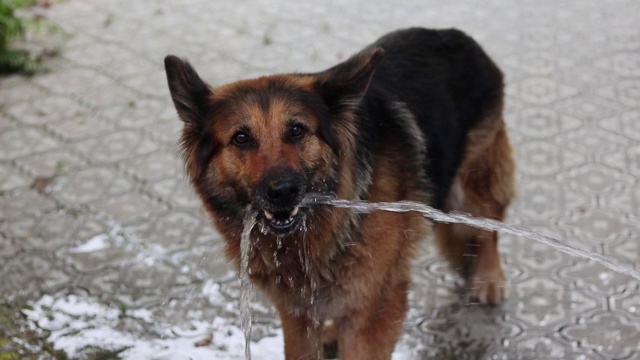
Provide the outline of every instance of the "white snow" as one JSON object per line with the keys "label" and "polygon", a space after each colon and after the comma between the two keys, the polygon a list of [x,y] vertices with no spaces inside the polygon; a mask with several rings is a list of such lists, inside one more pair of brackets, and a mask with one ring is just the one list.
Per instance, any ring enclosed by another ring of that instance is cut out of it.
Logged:
{"label": "white snow", "polygon": [[86,253],[98,251],[103,250],[109,247],[109,243],[108,242],[109,238],[110,238],[108,234],[100,234],[93,237],[88,240],[83,244],[73,248],[69,249],[69,253]]}
{"label": "white snow", "polygon": [[[32,310],[24,310],[28,317],[40,327],[51,332],[48,340],[54,344],[55,348],[63,350],[74,358],[85,346],[95,346],[107,349],[129,348],[119,355],[126,360],[175,360],[244,359],[244,340],[243,331],[230,319],[216,317],[210,321],[190,321],[187,327],[163,324],[153,318],[152,312],[144,309],[126,311],[127,316],[136,318],[154,326],[163,336],[151,338],[125,330],[119,330],[118,324],[121,314],[121,310],[106,306],[91,299],[70,295],[56,298],[46,295],[32,305]],[[275,336],[265,337],[251,344],[251,351],[255,359],[275,360],[284,358],[282,331],[277,331]],[[414,341],[405,336],[399,344],[393,356],[394,360],[412,359],[417,349]],[[196,347],[194,343],[204,338],[209,334],[213,334],[212,342],[209,346]],[[216,286],[211,282],[205,292],[210,298],[218,298]]]}

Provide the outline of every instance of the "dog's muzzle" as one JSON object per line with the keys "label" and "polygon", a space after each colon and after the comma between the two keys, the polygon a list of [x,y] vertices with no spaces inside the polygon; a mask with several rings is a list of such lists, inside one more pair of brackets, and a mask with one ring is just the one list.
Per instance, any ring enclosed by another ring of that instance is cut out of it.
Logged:
{"label": "dog's muzzle", "polygon": [[264,178],[261,184],[256,191],[256,201],[257,205],[262,211],[266,225],[276,234],[287,234],[295,229],[299,221],[299,206],[304,196],[304,183],[302,177],[297,173],[285,168],[281,168],[270,171]]}

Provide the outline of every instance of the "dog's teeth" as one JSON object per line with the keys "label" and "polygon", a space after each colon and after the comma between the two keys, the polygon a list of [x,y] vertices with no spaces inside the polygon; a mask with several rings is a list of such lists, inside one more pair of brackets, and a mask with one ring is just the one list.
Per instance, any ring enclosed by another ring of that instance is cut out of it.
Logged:
{"label": "dog's teeth", "polygon": [[271,212],[264,210],[265,217],[269,220],[272,220],[274,215]]}
{"label": "dog's teeth", "polygon": [[292,218],[297,214],[299,210],[299,206],[296,206],[293,210],[290,216],[290,218]]}

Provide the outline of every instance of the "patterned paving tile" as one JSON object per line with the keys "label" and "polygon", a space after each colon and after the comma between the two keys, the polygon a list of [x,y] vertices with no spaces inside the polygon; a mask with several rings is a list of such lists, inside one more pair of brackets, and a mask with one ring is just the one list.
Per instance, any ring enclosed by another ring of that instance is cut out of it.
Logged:
{"label": "patterned paving tile", "polygon": [[23,217],[34,217],[43,212],[45,212],[55,208],[55,203],[50,199],[40,194],[34,190],[26,190],[15,193],[3,194],[0,198],[0,207],[2,210],[2,218],[6,220],[14,220]]}
{"label": "patterned paving tile", "polygon": [[24,127],[4,132],[0,135],[0,141],[3,145],[0,149],[0,160],[12,160],[25,155],[43,152],[55,148],[59,143],[57,140],[49,136],[44,132],[35,128]]}
{"label": "patterned paving tile", "polygon": [[129,130],[124,130],[95,138],[91,138],[73,145],[73,149],[95,162],[102,163],[117,163],[128,158],[138,155],[148,154],[158,149],[158,145],[149,139],[142,133]]}
{"label": "patterned paving tile", "polygon": [[577,261],[572,265],[568,266],[559,272],[560,278],[573,284],[580,290],[587,290],[590,292],[601,295],[612,295],[624,293],[630,289],[637,289],[639,285],[638,281],[631,278],[608,269],[588,261]]}
{"label": "patterned paving tile", "polygon": [[4,164],[0,163],[0,192],[7,192],[19,188],[24,188],[28,183],[27,178],[18,171],[8,164]]}
{"label": "patterned paving tile", "polygon": [[518,113],[514,120],[518,129],[529,137],[535,138],[546,139],[553,137],[563,132],[573,131],[581,127],[581,121],[577,118],[565,116],[551,109],[540,107],[526,108]]}
{"label": "patterned paving tile", "polygon": [[613,99],[629,107],[637,108],[640,104],[640,80],[636,79],[625,79],[613,85],[603,87],[597,91],[598,95],[608,99]]}
{"label": "patterned paving tile", "polygon": [[69,147],[63,146],[50,151],[28,155],[20,158],[15,161],[19,167],[34,177],[48,177],[56,175],[68,174],[68,173],[79,170],[87,166],[87,161],[83,159],[78,155],[71,151]]}
{"label": "patterned paving tile", "polygon": [[158,195],[163,199],[171,203],[173,207],[184,208],[192,208],[201,209],[201,202],[196,196],[193,190],[189,187],[188,182],[185,177],[172,177],[163,179],[150,185],[150,189],[153,193]]}
{"label": "patterned paving tile", "polygon": [[167,151],[158,151],[148,154],[125,160],[119,163],[119,167],[136,178],[140,180],[151,182],[163,179],[174,177],[183,172],[183,166],[175,153]]}
{"label": "patterned paving tile", "polygon": [[117,221],[123,224],[130,224],[137,221],[146,222],[154,214],[165,211],[168,206],[138,192],[129,192],[122,195],[114,196],[103,198],[92,203],[91,206],[99,211],[109,214]]}
{"label": "patterned paving tile", "polygon": [[[38,252],[25,252],[9,258],[4,259],[4,266],[0,268],[0,274],[3,280],[0,285],[0,292],[7,294],[11,294],[22,299],[29,299],[38,298],[44,294],[59,292],[69,285],[73,276],[62,270],[58,261],[55,261],[49,254]],[[29,274],[28,281],[25,281],[25,274]]]}
{"label": "patterned paving tile", "polygon": [[640,342],[640,328],[637,323],[629,321],[624,314],[614,312],[598,313],[591,317],[583,319],[579,324],[569,326],[561,330],[562,335],[573,341],[580,341],[583,346],[593,350],[606,358],[616,359],[631,358],[638,350],[638,345]]}
{"label": "patterned paving tile", "polygon": [[76,99],[60,95],[49,95],[43,97],[36,102],[19,102],[7,105],[2,108],[5,112],[21,123],[27,125],[44,125],[56,123],[62,120],[77,116],[86,116],[87,111],[86,107],[78,103]]}
{"label": "patterned paving tile", "polygon": [[88,167],[76,172],[56,177],[54,185],[56,188],[55,196],[67,204],[84,204],[107,197],[125,194],[134,188],[134,182],[122,174],[117,172],[111,167]]}

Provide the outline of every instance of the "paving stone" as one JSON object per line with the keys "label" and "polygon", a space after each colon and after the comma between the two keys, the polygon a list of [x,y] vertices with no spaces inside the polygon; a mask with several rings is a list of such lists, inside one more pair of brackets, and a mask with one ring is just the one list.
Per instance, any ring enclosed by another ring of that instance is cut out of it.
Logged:
{"label": "paving stone", "polygon": [[518,161],[519,169],[526,177],[547,176],[558,174],[564,169],[570,169],[585,163],[587,157],[570,148],[565,148],[547,141],[536,140],[518,144],[516,156]]}
{"label": "paving stone", "polygon": [[574,131],[582,126],[581,121],[577,118],[565,116],[551,109],[538,107],[524,109],[517,114],[514,120],[517,128],[529,137],[547,139],[556,136],[561,133],[568,131]]}
{"label": "paving stone", "polygon": [[611,295],[620,294],[630,290],[638,288],[638,282],[622,274],[613,271],[591,262],[583,261],[576,261],[574,264],[566,267],[559,272],[560,278],[564,281],[569,281],[582,290],[587,290],[596,294],[605,295]]}
{"label": "paving stone", "polygon": [[24,80],[24,78],[18,75],[10,75],[12,76],[4,77],[0,83],[0,105],[7,106],[20,102],[32,102],[50,95],[44,90],[30,82]]}
{"label": "paving stone", "polygon": [[72,117],[81,116],[86,116],[88,110],[83,105],[78,103],[77,100],[65,96],[57,95],[51,95],[43,97],[36,102],[18,102],[13,104],[9,104],[3,107],[4,111],[22,124],[29,125],[43,125],[55,123]]}
{"label": "paving stone", "polygon": [[[113,269],[117,269],[123,266],[134,262],[135,256],[130,250],[120,244],[108,234],[99,234],[87,239],[87,244],[94,246],[103,245],[98,248],[92,247],[90,251],[84,251],[81,243],[79,246],[61,251],[57,253],[63,260],[65,264],[76,273],[85,275],[82,280],[86,281],[88,276],[93,278],[103,276],[104,272]],[[90,290],[94,287],[89,286]]]}
{"label": "paving stone", "polygon": [[0,192],[7,192],[19,188],[26,188],[29,184],[28,179],[17,170],[7,164],[0,163]]}
{"label": "paving stone", "polygon": [[208,220],[202,218],[186,212],[173,211],[157,219],[154,233],[157,237],[156,242],[164,245],[168,248],[177,247],[189,247],[195,240],[201,232],[201,229],[207,225]]}
{"label": "paving stone", "polygon": [[574,295],[569,286],[557,282],[545,276],[538,276],[519,282],[515,289],[518,293],[519,301],[513,316],[522,321],[533,328],[553,328],[558,325],[566,323],[566,319],[580,315],[589,310],[597,309],[600,305],[595,299],[585,299],[582,294]]}
{"label": "paving stone", "polygon": [[640,110],[635,110],[627,112],[615,117],[603,119],[598,122],[598,126],[614,133],[628,137],[636,141],[640,141],[640,124],[637,120],[640,116]]}
{"label": "paving stone", "polygon": [[150,182],[171,177],[175,177],[183,171],[183,167],[175,153],[167,151],[158,151],[145,155],[140,156],[122,161],[119,166],[126,172],[131,174],[138,179]]}
{"label": "paving stone", "polygon": [[122,224],[130,224],[139,221],[143,222],[148,220],[154,213],[162,212],[167,209],[166,205],[137,192],[130,192],[122,195],[103,198],[91,204],[92,207],[99,211],[110,215],[116,221]]}
{"label": "paving stone", "polygon": [[63,146],[50,151],[25,156],[15,160],[19,167],[27,172],[34,177],[48,177],[58,175],[67,174],[71,172],[79,170],[87,166],[87,162],[78,155],[71,151],[69,147]]}
{"label": "paving stone", "polygon": [[[56,293],[62,290],[69,285],[72,280],[73,276],[68,274],[61,269],[60,263],[47,254],[40,252],[19,253],[21,254],[4,260],[4,264],[0,269],[0,274],[3,280],[0,284],[0,291],[4,294],[11,294],[21,299],[31,299],[38,298],[45,294]],[[29,274],[29,278],[25,278],[24,274]]]}
{"label": "paving stone", "polygon": [[506,354],[504,359],[565,359],[569,358],[577,360],[583,360],[602,359],[597,354],[579,353],[576,348],[556,336],[550,335],[534,335],[524,337],[516,342],[515,351],[517,357],[512,357],[513,353]]}
{"label": "paving stone", "polygon": [[178,142],[182,132],[183,122],[174,117],[178,116],[173,108],[170,113],[173,118],[169,121],[162,119],[166,116],[166,109],[158,116],[160,117],[156,123],[155,122],[151,128],[144,129],[149,132],[153,138],[167,145],[167,148],[171,149],[175,155],[178,153]]}
{"label": "paving stone", "polygon": [[115,132],[115,124],[109,121],[104,121],[103,119],[97,118],[99,113],[93,108],[82,115],[65,118],[63,118],[56,122],[47,124],[46,128],[52,132],[57,136],[62,138],[71,143],[76,142],[80,142],[88,138],[103,137],[110,133]]}
{"label": "paving stone", "polygon": [[74,145],[73,149],[95,162],[102,163],[113,164],[132,157],[138,155],[148,154],[160,147],[141,132],[126,130],[116,132],[111,133],[104,136],[91,138],[80,142]]}
{"label": "paving stone", "polygon": [[175,176],[174,177],[166,178],[149,185],[154,194],[157,194],[165,200],[170,202],[173,206],[183,208],[194,208],[201,209],[201,202],[196,196],[193,190],[189,186],[188,182],[185,177]]}
{"label": "paving stone", "polygon": [[593,350],[606,358],[628,358],[637,352],[640,341],[640,325],[627,319],[625,315],[615,312],[606,312],[597,314],[584,320],[578,324],[568,326],[562,330],[562,334],[571,340],[576,341],[580,341],[585,347]]}
{"label": "paving stone", "polygon": [[15,220],[24,217],[31,218],[55,208],[55,203],[50,199],[40,194],[34,190],[25,190],[17,193],[3,194],[0,198],[0,209],[2,209],[2,218],[5,219]]}
{"label": "paving stone", "polygon": [[559,180],[581,191],[586,194],[604,194],[612,192],[625,187],[625,185],[633,183],[634,177],[621,171],[617,170],[598,164],[584,163],[575,168],[564,171],[558,176]]}
{"label": "paving stone", "polygon": [[0,141],[3,145],[0,149],[0,160],[12,160],[16,158],[30,154],[38,153],[50,150],[56,147],[60,142],[53,138],[41,130],[34,128],[29,128],[25,127],[3,132],[0,136]]}
{"label": "paving stone", "polygon": [[54,186],[57,190],[53,193],[57,198],[69,205],[85,204],[100,199],[128,193],[134,188],[134,181],[128,178],[111,167],[87,167],[79,171],[65,175],[61,175],[55,178]]}

